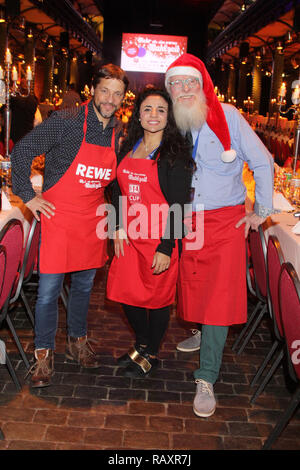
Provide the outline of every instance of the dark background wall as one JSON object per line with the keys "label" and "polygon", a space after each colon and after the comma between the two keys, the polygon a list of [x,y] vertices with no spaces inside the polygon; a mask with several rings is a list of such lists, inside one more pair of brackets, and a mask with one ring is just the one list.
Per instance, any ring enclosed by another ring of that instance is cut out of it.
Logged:
{"label": "dark background wall", "polygon": [[[105,16],[103,54],[105,62],[112,62],[120,66],[122,33],[141,33],[186,36],[188,37],[188,52],[203,58],[205,53],[205,49],[207,29],[207,20],[205,15],[200,15],[191,1],[188,8],[185,2],[172,0],[161,2],[153,0],[152,1],[130,0],[120,3],[106,0],[104,14]],[[130,83],[130,88],[136,92],[143,88],[147,83],[152,83],[158,86],[164,86],[164,74],[159,74],[135,72],[128,72]],[[159,24],[162,26],[154,26]]]}

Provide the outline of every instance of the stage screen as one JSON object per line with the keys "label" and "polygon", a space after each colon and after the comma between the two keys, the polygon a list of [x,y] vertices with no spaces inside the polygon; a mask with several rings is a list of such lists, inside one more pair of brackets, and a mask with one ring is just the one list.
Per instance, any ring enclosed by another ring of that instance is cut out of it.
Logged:
{"label": "stage screen", "polygon": [[146,34],[123,33],[122,38],[121,67],[124,71],[141,72],[164,73],[168,67],[174,60],[187,51],[187,37],[181,36],[158,35]]}

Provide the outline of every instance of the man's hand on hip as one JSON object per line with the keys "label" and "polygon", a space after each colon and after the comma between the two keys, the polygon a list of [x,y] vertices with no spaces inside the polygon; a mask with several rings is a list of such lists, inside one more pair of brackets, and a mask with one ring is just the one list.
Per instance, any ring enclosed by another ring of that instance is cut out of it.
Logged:
{"label": "man's hand on hip", "polygon": [[43,213],[46,217],[50,219],[55,213],[55,206],[40,195],[37,195],[32,199],[25,204],[32,212],[35,218],[39,221],[40,221],[39,213]]}

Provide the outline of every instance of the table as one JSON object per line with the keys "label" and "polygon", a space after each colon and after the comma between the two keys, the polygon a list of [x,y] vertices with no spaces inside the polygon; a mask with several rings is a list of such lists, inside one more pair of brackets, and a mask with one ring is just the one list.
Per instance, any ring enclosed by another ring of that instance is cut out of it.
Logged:
{"label": "table", "polygon": [[299,221],[299,218],[294,217],[293,213],[283,212],[277,214],[272,214],[263,225],[264,232],[267,240],[268,240],[269,235],[276,235],[280,243],[283,254],[286,262],[291,262],[300,279],[300,235],[295,235],[292,231],[293,226]]}

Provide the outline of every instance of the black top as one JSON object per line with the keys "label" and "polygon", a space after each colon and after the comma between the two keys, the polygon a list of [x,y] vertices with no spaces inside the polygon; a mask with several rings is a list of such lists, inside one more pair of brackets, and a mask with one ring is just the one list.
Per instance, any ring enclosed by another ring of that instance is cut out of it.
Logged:
{"label": "black top", "polygon": [[[173,211],[169,211],[165,232],[158,245],[156,251],[171,256],[175,243],[175,239],[179,240],[184,237],[185,228],[183,223],[184,209],[184,204],[190,204],[190,195],[192,175],[192,170],[186,167],[186,163],[182,159],[175,160],[174,164],[171,166],[167,159],[158,157],[157,162],[158,177],[161,190],[170,207],[174,204],[179,204],[182,209],[182,216],[179,221],[175,216]],[[112,203],[116,211],[116,230],[122,226],[121,209],[119,205],[121,193],[117,180],[114,180],[112,187]],[[118,156],[118,166],[125,156],[126,155]],[[159,152],[158,149],[154,155],[154,160]],[[181,243],[179,243],[179,253],[181,250]]]}
{"label": "black top", "polygon": [[[35,197],[35,193],[32,187],[30,179],[32,161],[37,156],[45,154],[45,165],[43,191],[47,190],[54,186],[65,173],[72,163],[78,152],[84,136],[83,129],[85,114],[85,105],[78,108],[69,109],[55,112],[47,119],[37,126],[14,146],[11,156],[12,168],[12,176],[13,192],[21,198],[25,203]],[[107,125],[104,129],[95,112],[91,101],[88,106],[86,141],[92,144],[106,147],[110,147],[114,126],[116,129],[115,138],[116,149],[122,130],[122,124],[113,116]]]}

